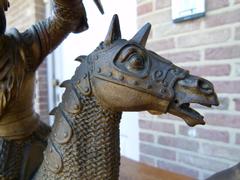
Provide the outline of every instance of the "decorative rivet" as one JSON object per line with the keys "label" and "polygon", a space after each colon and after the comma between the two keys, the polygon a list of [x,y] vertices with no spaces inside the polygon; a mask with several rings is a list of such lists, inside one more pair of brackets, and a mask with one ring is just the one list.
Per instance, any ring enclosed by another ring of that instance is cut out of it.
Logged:
{"label": "decorative rivet", "polygon": [[119,78],[120,81],[123,81],[124,80],[124,76],[120,75]]}
{"label": "decorative rivet", "polygon": [[99,73],[101,73],[101,68],[98,68],[97,71]]}
{"label": "decorative rivet", "polygon": [[160,78],[162,76],[162,72],[159,70],[155,72],[155,76],[156,78]]}
{"label": "decorative rivet", "polygon": [[167,91],[164,87],[161,91],[161,93],[164,93],[164,95]]}
{"label": "decorative rivet", "polygon": [[112,76],[112,72],[109,72],[108,75],[110,78]]}
{"label": "decorative rivet", "polygon": [[79,109],[79,105],[74,105],[73,109],[74,107],[74,110],[78,110]]}
{"label": "decorative rivet", "polygon": [[64,138],[68,137],[68,133],[66,131],[64,134]]}
{"label": "decorative rivet", "polygon": [[89,88],[87,86],[84,90],[85,92],[89,92]]}

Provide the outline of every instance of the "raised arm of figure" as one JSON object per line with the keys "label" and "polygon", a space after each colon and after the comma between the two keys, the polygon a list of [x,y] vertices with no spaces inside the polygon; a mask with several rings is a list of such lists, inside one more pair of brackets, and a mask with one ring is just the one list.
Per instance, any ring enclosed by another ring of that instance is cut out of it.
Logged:
{"label": "raised arm of figure", "polygon": [[26,55],[26,61],[29,66],[28,68],[34,72],[47,55],[57,47],[71,32],[78,33],[83,31],[87,29],[88,27],[85,9],[82,0],[54,0],[52,4],[53,10],[53,14],[49,18],[38,23],[34,25],[23,33],[21,37],[23,43],[24,51]]}

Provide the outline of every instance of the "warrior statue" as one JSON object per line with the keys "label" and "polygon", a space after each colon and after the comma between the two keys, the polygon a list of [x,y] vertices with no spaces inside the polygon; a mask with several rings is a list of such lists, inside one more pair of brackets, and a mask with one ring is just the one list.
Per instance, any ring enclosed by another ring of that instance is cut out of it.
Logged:
{"label": "warrior statue", "polygon": [[[61,86],[66,88],[62,98],[62,102],[50,113],[56,117],[52,129],[39,120],[39,117],[33,109],[34,75],[38,67],[46,56],[59,45],[70,32],[78,33],[87,29],[87,21],[84,7],[81,0],[53,0],[54,15],[48,19],[33,26],[22,34],[15,29],[5,34],[6,24],[4,12],[9,8],[8,0],[0,0],[1,4],[0,13],[0,70],[0,157],[0,179],[7,180],[49,180],[66,180],[70,179],[91,180],[99,179],[110,180],[117,180],[119,176],[120,155],[119,140],[119,127],[122,111],[148,111],[153,114],[170,113],[182,118],[190,127],[199,124],[205,124],[202,115],[189,106],[192,102],[207,106],[218,105],[218,99],[211,82],[199,77],[191,75],[188,71],[176,66],[164,58],[145,48],[150,31],[151,25],[147,24],[130,40],[122,39],[118,16],[114,16],[105,40],[88,56],[80,56],[76,59],[82,62],[71,79],[64,82]],[[103,11],[99,1],[95,1],[101,12]]]}
{"label": "warrior statue", "polygon": [[[53,0],[53,7],[54,15],[47,19],[34,25],[23,33],[19,33],[15,28],[6,33],[6,23],[5,12],[9,7],[9,2],[6,0],[0,0],[0,89],[0,175],[0,179],[7,180],[15,179],[26,180],[31,178],[43,160],[43,151],[47,144],[47,137],[50,131],[49,127],[39,120],[39,115],[34,111],[33,107],[35,76],[35,72],[46,56],[58,46],[71,32],[78,33],[83,31],[88,28],[87,20],[85,10],[81,0]],[[102,12],[103,11],[100,2],[96,0],[95,1]]]}

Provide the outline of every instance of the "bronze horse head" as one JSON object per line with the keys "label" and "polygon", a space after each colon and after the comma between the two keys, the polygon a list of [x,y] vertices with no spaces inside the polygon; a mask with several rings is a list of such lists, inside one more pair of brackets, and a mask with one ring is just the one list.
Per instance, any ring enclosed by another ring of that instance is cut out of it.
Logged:
{"label": "bronze horse head", "polygon": [[196,103],[209,107],[219,104],[218,99],[213,87],[212,83],[202,78],[188,74],[189,72],[175,65],[171,62],[151,51],[146,49],[145,46],[151,29],[151,25],[147,24],[129,41],[121,38],[121,33],[118,16],[114,15],[107,35],[105,41],[100,43],[99,47],[88,56],[81,56],[76,59],[81,61],[82,65],[78,67],[76,73],[79,74],[80,80],[76,79],[82,92],[87,95],[92,92],[103,106],[117,112],[126,111],[141,111],[146,110],[153,114],[160,114],[168,112],[184,119],[189,126],[194,126],[198,124],[205,124],[202,115],[190,107],[190,103]]}

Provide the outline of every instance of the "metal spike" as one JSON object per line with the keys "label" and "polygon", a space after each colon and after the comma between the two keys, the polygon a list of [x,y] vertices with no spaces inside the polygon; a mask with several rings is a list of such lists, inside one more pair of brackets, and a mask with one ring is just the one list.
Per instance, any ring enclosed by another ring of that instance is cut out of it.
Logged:
{"label": "metal spike", "polygon": [[104,14],[104,10],[102,4],[100,0],[94,0],[95,3],[97,7],[102,14]]}
{"label": "metal spike", "polygon": [[119,39],[121,39],[121,31],[119,21],[118,15],[115,14],[112,19],[108,32],[108,34],[107,35],[104,43],[107,45],[110,45],[111,44],[115,41]]}
{"label": "metal spike", "polygon": [[87,56],[83,55],[78,57],[74,60],[82,63],[84,60],[85,62],[85,60]]}
{"label": "metal spike", "polygon": [[49,115],[55,115],[58,107],[56,107],[52,109],[49,113]]}
{"label": "metal spike", "polygon": [[62,82],[60,85],[61,88],[65,88],[64,87],[66,88],[70,83],[70,80],[65,80],[67,81]]}
{"label": "metal spike", "polygon": [[148,23],[144,25],[137,33],[132,39],[132,41],[137,43],[138,44],[142,45],[144,48],[146,45],[146,44],[148,37],[150,33],[151,28],[151,24],[149,23]]}

